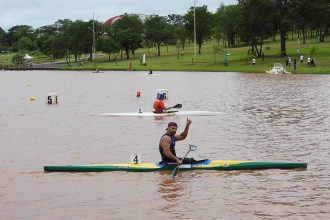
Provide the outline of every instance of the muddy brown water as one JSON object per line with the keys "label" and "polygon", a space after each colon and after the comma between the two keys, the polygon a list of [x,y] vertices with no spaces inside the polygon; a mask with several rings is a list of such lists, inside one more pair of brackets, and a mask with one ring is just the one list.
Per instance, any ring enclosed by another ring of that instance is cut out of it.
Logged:
{"label": "muddy brown water", "polygon": [[[330,75],[279,75],[195,72],[157,72],[149,77],[147,72],[107,72],[93,74],[87,71],[0,71],[0,219],[134,219],[325,219],[330,219],[329,167],[330,147]],[[189,143],[197,145],[198,149],[190,155],[197,159],[253,160],[268,161],[308,161],[308,170],[209,171],[180,172],[174,181],[170,179],[170,172],[132,173],[128,172],[80,173],[44,173],[43,165],[68,164],[114,163],[129,163],[131,154],[141,154],[143,162],[159,162],[158,142],[169,121],[176,121],[182,131],[187,117],[177,116],[159,118],[149,117],[142,118],[128,117],[99,117],[97,113],[112,112],[135,112],[139,107],[144,111],[150,111],[158,88],[166,88],[169,92],[168,106],[179,103],[183,105],[182,110],[202,110],[217,111],[225,113],[217,116],[191,116],[192,123],[188,138],[177,144],[177,154],[185,154]],[[59,105],[45,105],[48,92],[57,92]],[[141,91],[141,98],[136,97],[137,91]],[[35,101],[30,101],[31,96],[35,96]]]}

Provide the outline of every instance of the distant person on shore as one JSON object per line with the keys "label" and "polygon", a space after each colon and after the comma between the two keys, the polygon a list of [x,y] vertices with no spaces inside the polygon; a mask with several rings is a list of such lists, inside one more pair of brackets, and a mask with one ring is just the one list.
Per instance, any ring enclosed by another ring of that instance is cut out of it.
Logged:
{"label": "distant person on shore", "polygon": [[252,65],[255,65],[256,63],[256,59],[254,57],[252,60]]}
{"label": "distant person on shore", "polygon": [[289,61],[287,56],[285,59],[286,66],[288,66]]}
{"label": "distant person on shore", "polygon": [[288,65],[291,66],[291,59],[292,58],[288,57]]}
{"label": "distant person on shore", "polygon": [[311,60],[311,64],[310,62],[311,67],[315,67],[314,58],[312,56]]}
{"label": "distant person on shore", "polygon": [[303,64],[303,54],[302,56],[301,54],[300,59],[301,64]]}
{"label": "distant person on shore", "polygon": [[308,66],[310,66],[311,60],[310,56],[309,58],[308,56],[307,61]]}

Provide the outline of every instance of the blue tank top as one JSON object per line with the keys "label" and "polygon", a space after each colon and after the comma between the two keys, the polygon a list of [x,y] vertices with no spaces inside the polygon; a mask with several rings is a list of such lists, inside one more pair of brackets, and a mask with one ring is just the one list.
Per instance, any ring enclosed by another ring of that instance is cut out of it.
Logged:
{"label": "blue tank top", "polygon": [[[176,163],[176,161],[171,159],[167,157],[166,156],[163,152],[163,147],[162,149],[161,142],[162,138],[166,135],[169,136],[167,133],[163,135],[160,140],[159,145],[159,151],[161,155],[162,160],[161,163]],[[176,140],[174,136],[171,136],[170,135],[171,139],[170,150],[173,155],[176,156],[175,147]]]}

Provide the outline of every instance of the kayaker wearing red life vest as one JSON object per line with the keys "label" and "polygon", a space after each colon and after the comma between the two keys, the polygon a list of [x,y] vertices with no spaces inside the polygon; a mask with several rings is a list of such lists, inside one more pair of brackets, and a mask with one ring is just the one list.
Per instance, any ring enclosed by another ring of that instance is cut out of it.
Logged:
{"label": "kayaker wearing red life vest", "polygon": [[185,139],[187,137],[190,125],[191,125],[192,121],[187,118],[186,124],[185,128],[183,132],[177,135],[176,134],[178,125],[174,122],[172,122],[168,123],[167,131],[161,138],[159,144],[159,149],[161,156],[162,160],[161,163],[175,163],[182,164],[180,163],[186,164],[190,164],[196,162],[193,158],[186,158],[182,161],[181,162],[182,158],[177,157],[175,150],[175,145],[176,141],[180,141]]}
{"label": "kayaker wearing red life vest", "polygon": [[163,94],[159,94],[159,96],[157,100],[155,100],[153,107],[154,108],[154,112],[157,113],[162,113],[167,110],[163,101],[165,99],[165,95]]}

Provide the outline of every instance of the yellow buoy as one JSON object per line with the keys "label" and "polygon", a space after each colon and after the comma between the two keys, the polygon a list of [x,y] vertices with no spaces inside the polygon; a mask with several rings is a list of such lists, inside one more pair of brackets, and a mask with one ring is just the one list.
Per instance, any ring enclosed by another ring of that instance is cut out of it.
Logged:
{"label": "yellow buoy", "polygon": [[35,97],[34,96],[30,96],[30,101],[35,101]]}

